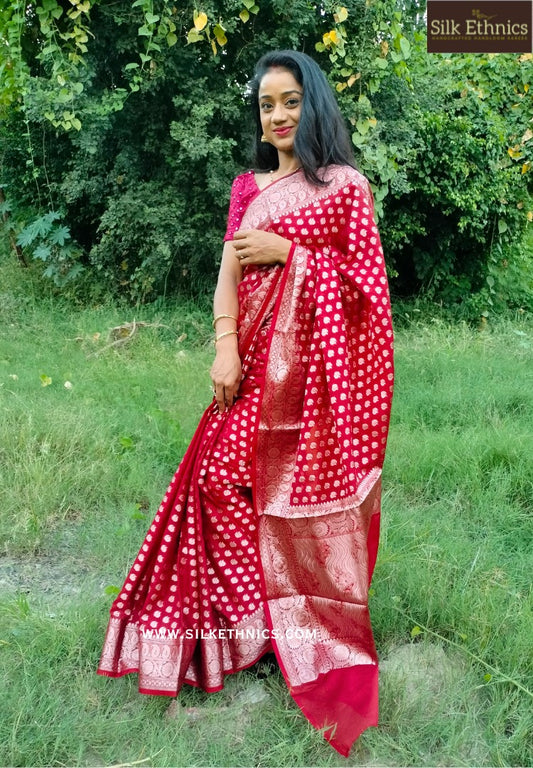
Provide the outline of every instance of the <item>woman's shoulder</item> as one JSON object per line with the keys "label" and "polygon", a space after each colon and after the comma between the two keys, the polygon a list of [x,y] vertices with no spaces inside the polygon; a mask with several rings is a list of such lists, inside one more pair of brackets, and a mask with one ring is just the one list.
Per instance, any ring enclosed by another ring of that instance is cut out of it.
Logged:
{"label": "woman's shoulder", "polygon": [[256,190],[255,178],[253,170],[249,170],[237,175],[233,180],[231,188],[231,200],[234,201],[238,199],[239,201],[247,200],[256,193],[257,189]]}
{"label": "woman's shoulder", "polygon": [[337,186],[342,187],[350,185],[367,190],[369,187],[368,179],[359,171],[354,167],[347,165],[328,165],[324,172],[324,180],[329,183],[333,183]]}
{"label": "woman's shoulder", "polygon": [[253,170],[247,170],[234,177],[232,185],[232,189],[238,189],[245,188],[253,184],[255,178]]}
{"label": "woman's shoulder", "polygon": [[257,193],[257,188],[253,171],[247,171],[236,176],[233,181],[229,204],[228,219],[228,223],[225,240],[231,239],[235,231],[239,228],[244,212],[251,201]]}

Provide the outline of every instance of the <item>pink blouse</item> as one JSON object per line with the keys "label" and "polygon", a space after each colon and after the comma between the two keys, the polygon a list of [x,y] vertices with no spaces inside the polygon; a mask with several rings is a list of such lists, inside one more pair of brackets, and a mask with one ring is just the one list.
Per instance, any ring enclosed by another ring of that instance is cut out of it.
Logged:
{"label": "pink blouse", "polygon": [[254,171],[250,170],[236,177],[233,182],[227,222],[227,230],[224,237],[224,241],[232,240],[235,232],[239,229],[243,215],[251,201],[259,192],[255,178]]}

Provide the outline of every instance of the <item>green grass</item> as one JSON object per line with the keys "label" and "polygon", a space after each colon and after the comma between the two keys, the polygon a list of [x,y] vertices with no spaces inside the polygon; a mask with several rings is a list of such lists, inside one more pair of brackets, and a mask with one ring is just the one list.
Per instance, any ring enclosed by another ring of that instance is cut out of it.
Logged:
{"label": "green grass", "polygon": [[[398,322],[396,391],[385,474],[381,547],[372,588],[371,609],[377,647],[382,661],[380,726],[363,733],[347,761],[337,755],[299,714],[278,672],[260,679],[255,668],[228,678],[225,690],[212,696],[188,687],[172,720],[164,716],[170,699],[138,695],[135,676],[113,681],[95,676],[110,600],[105,587],[121,583],[199,418],[210,397],[211,332],[207,315],[190,304],[133,310],[116,305],[85,306],[60,300],[34,276],[7,259],[0,263],[0,674],[6,692],[0,699],[0,765],[279,766],[406,765],[531,766],[532,689],[533,322],[522,315],[479,330],[430,318]],[[145,323],[130,341],[110,347],[109,329],[134,320]],[[246,697],[257,688],[263,699],[247,706]]]}

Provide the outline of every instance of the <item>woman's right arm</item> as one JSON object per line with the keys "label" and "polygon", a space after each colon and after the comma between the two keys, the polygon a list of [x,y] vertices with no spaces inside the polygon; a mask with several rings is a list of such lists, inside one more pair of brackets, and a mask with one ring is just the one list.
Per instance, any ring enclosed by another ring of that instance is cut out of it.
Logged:
{"label": "woman's right arm", "polygon": [[240,384],[242,374],[241,363],[238,351],[238,338],[236,334],[231,332],[237,330],[237,319],[239,311],[237,288],[242,278],[242,269],[232,243],[228,241],[224,246],[221,264],[213,303],[214,319],[224,314],[232,317],[221,317],[217,320],[215,330],[215,337],[220,339],[215,343],[216,355],[211,370],[211,375],[217,403],[220,414],[231,406],[237,394]]}

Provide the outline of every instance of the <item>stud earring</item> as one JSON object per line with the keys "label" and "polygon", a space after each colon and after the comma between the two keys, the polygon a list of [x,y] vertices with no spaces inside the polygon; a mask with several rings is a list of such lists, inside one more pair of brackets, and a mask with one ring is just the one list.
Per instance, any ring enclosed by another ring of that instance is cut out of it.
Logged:
{"label": "stud earring", "polygon": [[268,141],[264,133],[263,133],[261,137],[261,142],[264,143],[268,143]]}

